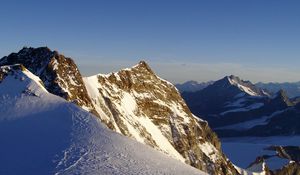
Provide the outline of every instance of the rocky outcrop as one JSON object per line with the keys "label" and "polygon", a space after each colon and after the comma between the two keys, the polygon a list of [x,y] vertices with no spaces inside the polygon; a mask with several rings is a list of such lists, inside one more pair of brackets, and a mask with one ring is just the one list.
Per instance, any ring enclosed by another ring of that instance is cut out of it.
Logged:
{"label": "rocky outcrop", "polygon": [[6,65],[21,64],[23,65],[34,74],[42,80],[45,87],[49,92],[62,97],[69,101],[73,102],[87,110],[94,111],[94,109],[83,82],[82,77],[76,65],[72,59],[60,54],[56,51],[51,51],[48,47],[32,48],[27,48],[25,47],[17,53],[13,53],[7,56],[3,57],[0,61],[0,66]]}
{"label": "rocky outcrop", "polygon": [[192,114],[177,90],[174,85],[158,77],[144,61],[129,69],[124,69],[116,73],[105,75],[100,74],[90,77],[84,78],[85,83],[94,105],[102,120],[109,128],[139,141],[163,152],[175,158],[211,174],[237,174],[236,170],[223,154],[220,147],[220,142],[215,133],[211,130],[206,121],[201,120]]}

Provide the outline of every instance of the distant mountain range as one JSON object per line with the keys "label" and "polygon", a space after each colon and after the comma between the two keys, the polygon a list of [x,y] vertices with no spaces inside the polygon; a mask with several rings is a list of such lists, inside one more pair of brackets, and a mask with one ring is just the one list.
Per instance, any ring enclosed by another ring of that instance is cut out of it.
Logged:
{"label": "distant mountain range", "polygon": [[[299,174],[300,171],[299,156],[300,158],[298,141],[300,133],[300,98],[296,97],[290,98],[284,90],[280,89],[275,93],[274,89],[270,91],[257,85],[253,84],[249,81],[242,80],[238,77],[231,75],[223,78],[215,82],[200,90],[191,92],[183,91],[182,95],[192,112],[206,120],[213,129],[223,139],[229,140],[225,144],[224,151],[234,162],[252,172],[263,172],[266,174],[275,174],[286,175]],[[282,146],[283,142],[280,140],[290,140]],[[263,140],[271,140],[271,143],[269,143]],[[260,142],[255,143],[255,140],[261,140]],[[243,173],[248,175],[248,172]]]}
{"label": "distant mountain range", "polygon": [[284,90],[281,90],[274,94],[268,91],[258,87],[249,81],[243,81],[238,77],[231,75],[217,81],[203,89],[195,92],[183,92],[182,95],[193,113],[207,120],[212,128],[222,137],[243,136],[262,136],[289,135],[300,134],[300,125],[296,121],[300,120],[299,98],[289,98]]}
{"label": "distant mountain range", "polygon": [[[266,83],[260,82],[253,85],[257,86],[259,88],[264,89],[271,93],[276,93],[281,89],[285,91],[290,98],[294,98],[300,96],[300,80],[299,82],[295,82],[277,83]],[[195,92],[203,89],[209,85],[210,85],[215,82],[213,81],[203,82],[199,82],[191,80],[181,84],[177,84],[175,85],[180,92]]]}
{"label": "distant mountain range", "polygon": [[215,82],[214,81],[202,82],[192,81],[192,80],[181,84],[177,84],[175,85],[177,89],[181,92],[195,92],[203,89],[209,85],[210,85]]}

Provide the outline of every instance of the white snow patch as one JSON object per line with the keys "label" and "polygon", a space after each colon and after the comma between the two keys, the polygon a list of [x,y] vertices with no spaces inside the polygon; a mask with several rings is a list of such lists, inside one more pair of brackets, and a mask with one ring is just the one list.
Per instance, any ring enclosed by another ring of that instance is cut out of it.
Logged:
{"label": "white snow patch", "polygon": [[267,175],[265,171],[257,172],[252,172],[241,168],[235,165],[234,164],[235,169],[242,175]]}
{"label": "white snow patch", "polygon": [[216,162],[219,158],[218,152],[214,146],[210,143],[208,142],[206,142],[202,144],[199,144],[199,146],[201,150],[202,151],[204,152],[206,156],[207,156],[214,162]]}
{"label": "white snow patch", "polygon": [[121,105],[125,111],[126,112],[134,115],[134,111],[137,109],[137,105],[135,99],[128,93],[124,92],[123,94],[123,98],[121,100]]}
{"label": "white snow patch", "polygon": [[235,80],[228,77],[227,77],[229,82],[233,85],[237,86],[239,89],[252,96],[261,96],[255,92],[250,88],[242,85],[235,81]]}

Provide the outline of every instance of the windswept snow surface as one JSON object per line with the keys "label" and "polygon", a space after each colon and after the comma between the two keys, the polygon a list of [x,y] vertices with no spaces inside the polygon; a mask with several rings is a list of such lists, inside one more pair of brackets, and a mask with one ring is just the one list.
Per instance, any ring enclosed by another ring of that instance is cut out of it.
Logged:
{"label": "windswept snow surface", "polygon": [[[51,94],[42,89],[36,82],[31,80],[28,76],[23,79],[7,77],[0,84],[0,138],[1,142],[0,147],[0,174],[10,175],[11,174],[42,174],[44,175],[51,174],[138,174],[205,174],[200,171],[177,160],[171,158],[147,146],[109,130],[101,124],[97,118],[73,104],[68,102],[61,98]],[[30,93],[24,92],[26,88]]]}

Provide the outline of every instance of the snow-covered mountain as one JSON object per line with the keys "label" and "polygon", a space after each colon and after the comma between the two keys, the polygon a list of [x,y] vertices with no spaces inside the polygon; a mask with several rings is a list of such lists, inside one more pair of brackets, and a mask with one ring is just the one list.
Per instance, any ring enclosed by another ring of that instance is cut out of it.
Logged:
{"label": "snow-covered mountain", "polygon": [[177,160],[171,158],[143,144],[137,142],[127,137],[122,136],[108,129],[101,123],[99,119],[76,105],[48,92],[39,78],[31,73],[23,65],[13,65],[0,67],[0,138],[1,142],[0,157],[0,174],[10,175],[11,174],[110,174],[179,174],[204,174],[204,173]]}
{"label": "snow-covered mountain", "polygon": [[[290,134],[295,134],[299,133],[297,122],[295,124],[299,112],[296,104],[300,101],[296,99],[289,99],[284,90],[281,90],[277,93],[272,95],[264,90],[256,87],[255,85],[248,81],[244,81],[237,77],[233,76],[228,76],[200,91],[192,93],[186,92],[182,94],[192,112],[198,116],[203,116],[220,136],[222,137],[229,136],[244,136],[248,135],[259,136]],[[290,125],[290,128],[285,126]]]}
{"label": "snow-covered mountain", "polygon": [[247,111],[261,107],[266,99],[269,95],[268,93],[262,90],[255,87],[252,83],[248,81],[244,81],[239,78],[235,76],[231,75],[223,78],[210,85],[202,90],[195,92],[182,92],[183,97],[194,114],[205,117],[203,118],[208,121],[213,127],[223,125],[224,123],[218,124],[214,118],[226,118],[226,115],[233,112]]}
{"label": "snow-covered mountain", "polygon": [[0,65],[18,64],[22,64],[26,67],[41,79],[42,83],[47,91],[64,98],[93,113],[99,117],[102,123],[111,129],[124,135],[132,138],[142,143],[150,146],[164,153],[173,158],[186,163],[211,174],[236,174],[237,172],[231,163],[222,152],[220,147],[220,143],[215,133],[211,130],[206,121],[200,119],[192,114],[177,90],[172,84],[158,77],[149,67],[145,62],[141,62],[132,68],[122,70],[118,72],[107,75],[97,75],[83,79],[77,67],[71,59],[47,48],[23,48],[22,50],[5,57],[0,60]]}
{"label": "snow-covered mountain", "polygon": [[192,81],[192,80],[181,84],[177,84],[175,85],[178,90],[182,93],[183,92],[195,92],[201,90],[214,83],[214,81],[202,82]]}
{"label": "snow-covered mountain", "polygon": [[5,65],[21,64],[25,66],[28,70],[37,76],[42,80],[45,87],[50,93],[60,96],[79,105],[81,107],[90,111],[93,111],[93,107],[90,99],[88,95],[83,82],[82,77],[76,65],[72,59],[64,56],[56,51],[51,51],[48,47],[33,48],[29,48],[25,47],[17,53],[13,53],[0,59],[0,66]]}
{"label": "snow-covered mountain", "polygon": [[[243,81],[234,76],[227,76],[204,89],[195,93],[184,92],[183,95],[192,112],[198,116],[203,116],[209,123],[222,139],[223,143],[223,149],[226,154],[233,163],[238,166],[244,168],[244,170],[236,169],[243,174],[248,174],[248,171],[257,172],[253,174],[261,174],[265,175],[274,174],[286,175],[299,174],[300,167],[299,160],[299,142],[295,143],[300,138],[294,135],[300,135],[300,117],[300,104],[298,98],[289,99],[287,93],[282,90],[271,94],[259,88],[247,81]],[[285,136],[288,140],[282,148],[279,136]],[[271,140],[275,143],[266,143],[265,140]]]}
{"label": "snow-covered mountain", "polygon": [[133,138],[142,143],[146,144],[167,154],[174,158],[212,174],[229,174],[235,171],[230,162],[227,161],[220,148],[220,143],[217,137],[211,130],[206,122],[196,117],[192,114],[177,90],[174,85],[158,77],[144,61],[131,68],[124,69],[118,72],[105,75],[101,74],[85,78],[83,78],[96,110],[100,115],[101,120],[110,128],[122,134]]}

